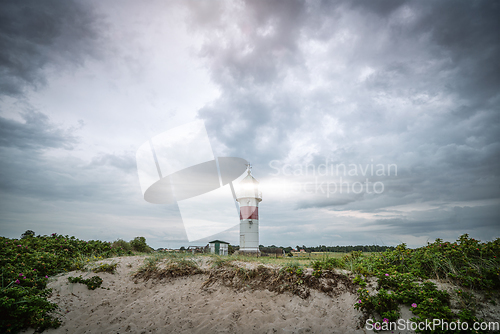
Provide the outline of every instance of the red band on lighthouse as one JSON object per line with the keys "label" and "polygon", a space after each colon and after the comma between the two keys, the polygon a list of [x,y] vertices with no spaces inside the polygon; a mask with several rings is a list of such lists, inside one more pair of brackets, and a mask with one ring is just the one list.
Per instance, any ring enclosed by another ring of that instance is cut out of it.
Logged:
{"label": "red band on lighthouse", "polygon": [[240,220],[247,219],[251,219],[258,220],[258,207],[254,206],[241,206],[240,209]]}

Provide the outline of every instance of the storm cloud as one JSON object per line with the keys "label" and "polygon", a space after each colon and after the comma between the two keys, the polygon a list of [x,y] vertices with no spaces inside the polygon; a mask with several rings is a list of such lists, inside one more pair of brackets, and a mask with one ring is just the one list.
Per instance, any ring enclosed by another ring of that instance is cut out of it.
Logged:
{"label": "storm cloud", "polygon": [[46,84],[45,70],[61,70],[63,65],[69,67],[82,64],[87,56],[96,54],[95,42],[98,38],[96,16],[86,2],[76,1],[25,1],[21,2],[5,0],[0,7],[0,93],[17,96],[24,93],[28,89],[33,89]]}
{"label": "storm cloud", "polygon": [[[105,221],[133,218],[130,224],[140,225],[142,219],[158,221],[148,230],[157,248],[174,239],[180,245],[185,236],[176,207],[151,207],[151,215],[142,200],[135,169],[134,152],[147,138],[194,119],[204,120],[215,156],[238,156],[252,162],[254,174],[263,187],[262,218],[262,244],[291,245],[394,243],[405,242],[415,247],[438,237],[452,239],[465,232],[483,240],[498,237],[500,212],[500,100],[500,4],[492,1],[257,1],[193,1],[136,3],[132,1],[107,3],[70,1],[34,2],[6,2],[0,10],[0,120],[1,188],[4,195],[51,201],[56,207],[70,200],[76,212],[88,212],[87,203],[102,203],[98,210],[111,206]],[[397,175],[309,175],[292,172],[306,165],[318,167],[323,164],[368,166],[397,165]],[[383,192],[328,192],[314,183],[383,183]],[[284,186],[312,186],[294,192]],[[232,230],[226,235],[230,242],[237,243]],[[12,222],[13,212],[0,219]],[[286,167],[277,174],[273,166]],[[119,214],[119,201],[123,203],[123,214]],[[30,219],[38,219],[35,211]]]}

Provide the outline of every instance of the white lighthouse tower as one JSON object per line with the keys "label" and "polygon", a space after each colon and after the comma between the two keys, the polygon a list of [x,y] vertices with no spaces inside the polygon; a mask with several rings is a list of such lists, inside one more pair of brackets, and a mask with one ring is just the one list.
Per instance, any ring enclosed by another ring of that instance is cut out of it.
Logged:
{"label": "white lighthouse tower", "polygon": [[258,208],[259,204],[262,200],[262,196],[259,187],[259,182],[251,175],[251,166],[248,165],[247,175],[240,183],[237,200],[240,206],[240,253],[252,253],[259,254],[259,221]]}

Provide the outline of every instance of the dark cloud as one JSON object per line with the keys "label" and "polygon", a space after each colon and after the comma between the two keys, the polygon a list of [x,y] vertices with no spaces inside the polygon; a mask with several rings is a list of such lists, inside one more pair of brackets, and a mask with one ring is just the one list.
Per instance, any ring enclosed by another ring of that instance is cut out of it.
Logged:
{"label": "dark cloud", "polygon": [[432,40],[438,47],[437,51],[444,57],[448,57],[452,60],[451,68],[457,72],[457,77],[464,79],[450,82],[450,88],[478,102],[485,102],[489,99],[498,96],[500,85],[500,65],[498,61],[500,54],[500,35],[496,32],[500,30],[500,23],[498,19],[500,15],[500,3],[485,0],[472,2],[462,1],[440,1],[430,4],[423,2],[418,4],[423,14],[416,24],[414,32],[422,34],[430,34]]}
{"label": "dark cloud", "polygon": [[[197,52],[221,95],[198,110],[198,117],[204,120],[211,140],[224,156],[240,156],[252,162],[256,178],[264,182],[271,178],[270,160],[294,164],[322,164],[326,157],[336,164],[397,164],[398,177],[370,177],[370,182],[381,181],[386,186],[382,194],[292,195],[286,198],[266,197],[262,205],[264,240],[288,240],[293,243],[370,243],[378,236],[395,236],[379,240],[391,245],[404,235],[412,235],[418,244],[429,235],[475,231],[483,238],[497,233],[500,214],[492,203],[500,199],[500,116],[498,109],[500,78],[499,4],[492,1],[268,1],[180,2],[174,6],[187,6],[187,28],[201,44]],[[22,114],[24,123],[0,117],[0,189],[15,196],[56,202],[107,203],[115,204],[139,195],[134,157],[130,150],[112,153],[99,150],[86,160],[70,157],[79,142],[77,127],[68,128],[56,124],[42,113],[29,111]],[[86,58],[98,54],[108,32],[102,30],[102,19],[83,2],[69,1],[32,2],[4,2],[0,8],[0,94],[18,98],[27,90],[44,85],[49,70],[56,71],[84,63]],[[108,61],[128,72],[137,55],[131,53]],[[151,62],[149,51],[140,49],[143,67],[132,74],[138,78]],[[428,209],[409,211],[394,206],[411,206],[417,203],[431,203]],[[125,32],[116,32],[119,44],[130,43]],[[165,234],[164,239],[183,239],[185,234],[176,232],[174,237]],[[166,9],[153,2],[143,10]],[[126,18],[131,9],[126,7],[117,17]],[[311,182],[306,177],[295,179],[299,182]],[[350,181],[365,181],[362,177],[352,177]],[[471,201],[491,203],[473,206]],[[281,175],[281,180],[296,181]],[[133,205],[126,205],[131,214]]]}
{"label": "dark cloud", "polygon": [[382,17],[386,17],[399,8],[404,5],[408,1],[400,0],[376,0],[367,2],[362,0],[356,0],[348,3],[356,9],[359,10],[371,13],[374,13]]}
{"label": "dark cloud", "polygon": [[[268,5],[257,2],[244,2],[244,10],[227,22],[221,17],[217,25],[199,23],[207,40],[201,54],[209,61],[213,80],[223,88],[221,98],[213,104],[200,110],[200,116],[208,121],[215,136],[223,136],[222,141],[232,140],[236,134],[229,136],[220,128],[238,122],[241,130],[255,135],[265,125],[284,124],[292,129],[298,126],[296,115],[312,104],[314,97],[297,90],[300,98],[289,98],[292,104],[284,109],[282,96],[292,94],[282,88],[290,74],[303,74],[298,80],[308,84],[307,73],[311,68],[304,67],[305,51],[298,46],[320,29],[334,19],[326,14],[333,13],[341,17],[328,35],[331,41],[343,30],[351,33],[348,48],[331,50],[331,55],[345,54],[346,71],[352,75],[362,66],[371,65],[375,71],[361,87],[351,78],[338,77],[326,64],[325,75],[332,72],[332,79],[343,80],[344,94],[355,89],[359,96],[350,96],[363,106],[350,115],[336,112],[340,119],[365,123],[380,123],[394,116],[395,110],[382,110],[374,113],[374,95],[383,94],[389,98],[410,100],[415,106],[424,105],[447,94],[466,99],[448,110],[454,113],[469,105],[467,117],[480,111],[477,106],[485,104],[483,100],[497,96],[499,72],[497,59],[499,55],[498,26],[498,4],[482,1],[473,3],[448,1],[408,3],[397,1],[358,2],[353,4],[337,2],[326,6],[317,6],[299,2],[282,4],[278,0]],[[222,29],[237,30],[234,34],[227,32],[222,39],[217,37]],[[372,12],[378,19],[373,17],[367,22],[358,22]],[[387,124],[381,124],[380,132],[387,130]],[[270,34],[258,33],[267,29]],[[287,51],[291,57],[282,57]],[[400,132],[405,124],[399,123]]]}
{"label": "dark cloud", "polygon": [[[278,2],[242,2],[242,7],[219,7],[217,21],[197,21],[201,13],[193,8],[193,23],[206,40],[200,54],[206,59],[213,80],[221,89],[220,98],[199,110],[199,116],[206,121],[209,134],[231,150],[252,162],[263,177],[273,172],[267,164],[276,158],[283,163],[321,163],[326,158],[332,158],[339,163],[365,163],[370,160],[398,165],[399,177],[379,179],[386,184],[384,193],[378,196],[338,196],[329,199],[302,194],[296,198],[296,209],[325,208],[373,213],[395,205],[432,201],[474,201],[499,198],[500,138],[498,103],[500,88],[500,5],[490,1],[419,1],[376,1],[294,2],[289,5]],[[420,233],[437,221],[426,218],[402,217],[421,229]],[[484,226],[489,226],[500,217],[499,211],[490,210],[484,218]],[[439,224],[445,229],[453,229],[452,224]]]}
{"label": "dark cloud", "polygon": [[[218,83],[238,83],[239,88],[257,83],[273,82],[276,78],[284,74],[279,70],[287,64],[300,61],[300,55],[297,51],[297,42],[303,22],[307,14],[304,2],[299,0],[287,1],[283,0],[271,1],[257,0],[259,1],[246,1],[241,4],[244,8],[244,15],[233,17],[232,6],[211,6],[198,2],[191,3],[190,10],[192,16],[193,28],[201,30],[208,39],[200,53],[204,57],[210,59],[210,68],[212,75]],[[224,38],[217,38],[218,33],[224,34]]]}
{"label": "dark cloud", "polygon": [[92,11],[89,4],[79,1],[62,1],[58,0],[40,1],[33,0],[24,2],[3,0],[0,6],[0,94],[17,96],[25,92],[26,88],[36,88],[45,83],[45,71],[49,65],[57,65],[59,71],[64,63],[81,64],[89,54],[96,54],[95,42],[98,38],[96,27],[96,16]]}
{"label": "dark cloud", "polygon": [[[29,110],[21,113],[24,123],[9,119],[0,117],[0,147],[12,147],[23,150],[34,150],[36,151],[51,148],[57,148],[72,149],[78,140],[74,133],[76,129],[75,127],[66,129],[59,127],[51,122],[48,116],[40,112]],[[80,122],[77,128],[83,126],[83,122]]]}

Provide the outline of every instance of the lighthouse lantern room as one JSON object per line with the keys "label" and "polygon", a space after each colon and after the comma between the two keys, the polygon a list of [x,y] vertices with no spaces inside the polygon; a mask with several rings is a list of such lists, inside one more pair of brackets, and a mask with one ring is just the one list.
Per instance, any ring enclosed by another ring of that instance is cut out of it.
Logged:
{"label": "lighthouse lantern room", "polygon": [[248,164],[247,174],[240,183],[237,200],[239,202],[240,210],[240,253],[252,253],[259,254],[259,215],[258,208],[259,204],[262,200],[262,196],[259,187],[259,182],[251,175],[251,166]]}

